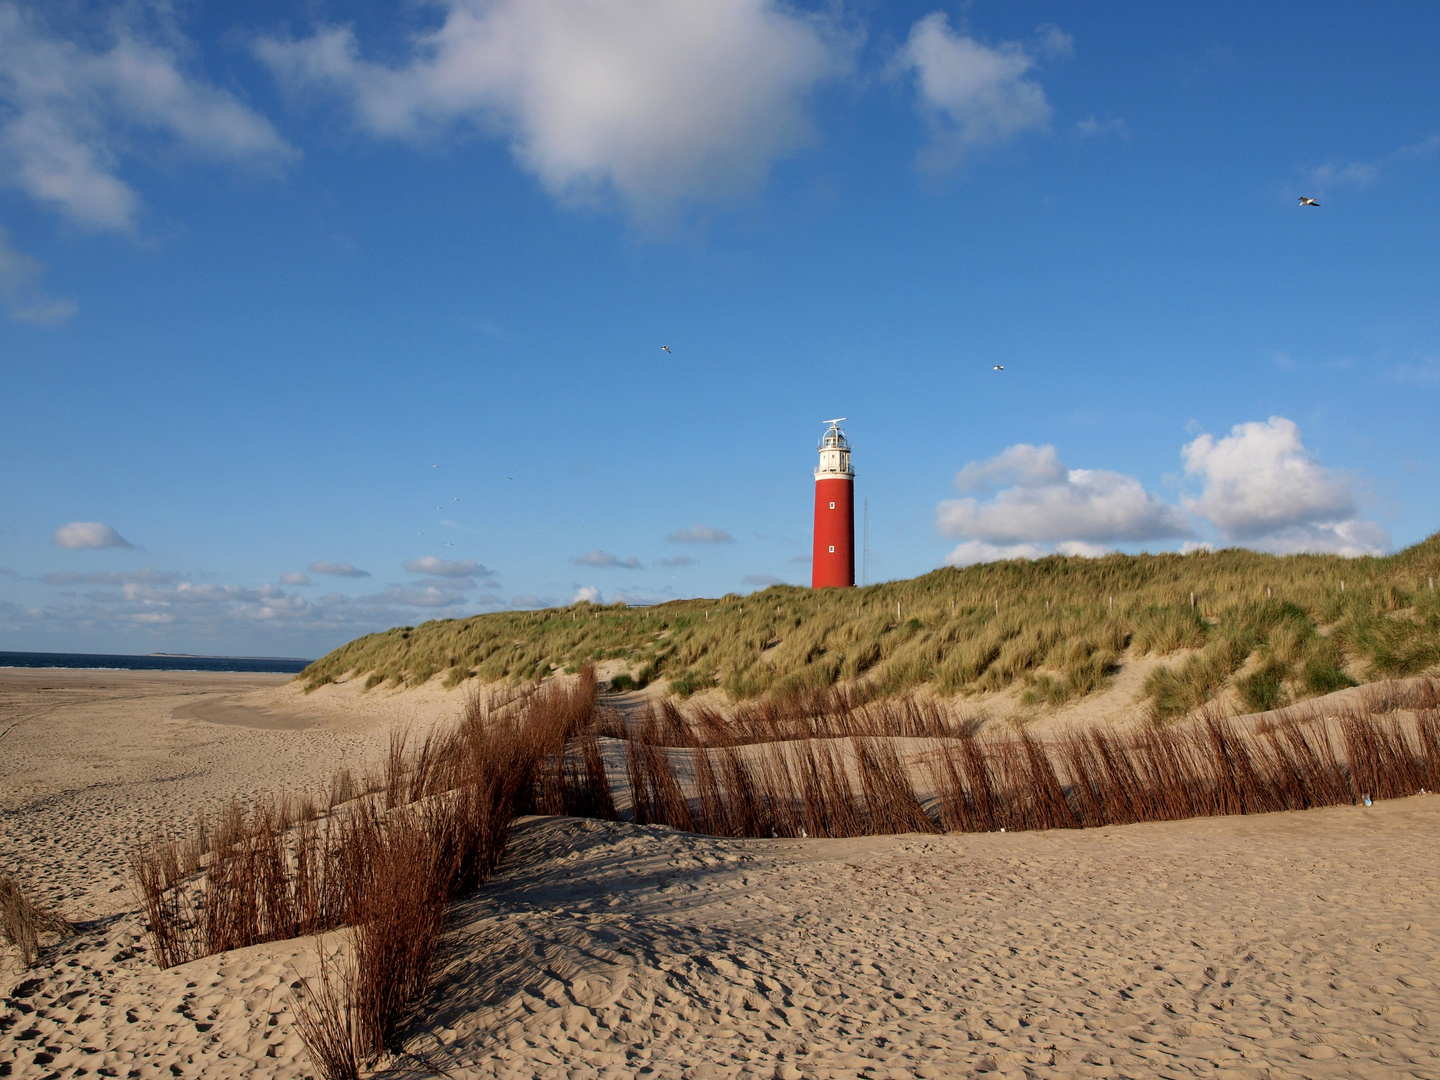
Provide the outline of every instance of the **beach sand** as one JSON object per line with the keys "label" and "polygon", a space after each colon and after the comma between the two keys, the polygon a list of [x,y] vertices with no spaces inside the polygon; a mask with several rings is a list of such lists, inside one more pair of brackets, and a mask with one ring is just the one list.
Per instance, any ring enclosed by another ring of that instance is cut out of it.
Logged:
{"label": "beach sand", "polygon": [[[520,821],[500,875],[457,906],[436,987],[412,1024],[394,1075],[470,1077],[1351,1076],[1440,1078],[1440,859],[1440,798],[1423,796],[1370,806],[1066,832],[807,840],[725,840],[617,823],[541,818]],[[81,923],[82,935],[48,949],[35,970],[19,973],[12,949],[0,978],[0,1076],[314,1076],[288,1006],[291,985],[314,969],[315,940],[266,944],[159,972],[149,960],[124,858],[139,836],[219,811],[231,797],[323,789],[335,767],[373,762],[397,719],[416,728],[454,716],[455,698],[300,696],[283,677],[173,673],[0,671],[0,871],[18,874],[30,894]]]}

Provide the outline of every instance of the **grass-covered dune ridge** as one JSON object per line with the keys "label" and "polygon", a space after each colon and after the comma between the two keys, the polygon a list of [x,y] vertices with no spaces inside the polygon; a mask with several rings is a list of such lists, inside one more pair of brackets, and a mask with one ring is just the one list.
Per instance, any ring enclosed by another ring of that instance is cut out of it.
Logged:
{"label": "grass-covered dune ridge", "polygon": [[734,699],[817,688],[859,679],[883,693],[929,685],[939,693],[996,691],[1020,683],[1031,701],[1057,704],[1100,688],[1126,648],[1158,656],[1188,650],[1183,660],[1155,671],[1145,687],[1159,716],[1182,714],[1231,684],[1253,708],[1267,708],[1369,679],[1421,673],[1440,662],[1440,605],[1432,581],[1440,572],[1440,533],[1393,555],[1352,559],[1326,555],[1277,556],[1240,549],[1182,554],[1055,557],[940,569],[919,577],[856,589],[815,590],[779,585],[751,595],[673,602],[644,609],[590,604],[442,620],[360,637],[318,660],[299,675],[310,690],[348,674],[367,675],[366,686],[417,684],[443,672],[448,686],[470,679],[517,682],[602,660],[623,660],[635,685],[664,677],[680,696],[718,684]]}

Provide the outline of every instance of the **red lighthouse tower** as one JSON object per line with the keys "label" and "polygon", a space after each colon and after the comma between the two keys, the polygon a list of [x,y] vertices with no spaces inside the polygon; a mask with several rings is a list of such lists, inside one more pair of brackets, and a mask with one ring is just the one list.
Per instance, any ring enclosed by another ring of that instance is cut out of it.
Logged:
{"label": "red lighthouse tower", "polygon": [[855,584],[853,472],[850,460],[850,446],[838,424],[846,418],[830,420],[819,446],[819,465],[816,472],[812,588],[851,587]]}

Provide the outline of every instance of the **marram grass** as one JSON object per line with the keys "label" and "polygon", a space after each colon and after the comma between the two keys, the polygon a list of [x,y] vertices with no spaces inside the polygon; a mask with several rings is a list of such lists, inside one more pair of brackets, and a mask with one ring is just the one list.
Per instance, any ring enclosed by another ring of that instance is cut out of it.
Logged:
{"label": "marram grass", "polygon": [[1188,649],[1184,659],[1153,672],[1145,688],[1158,718],[1184,714],[1229,685],[1253,708],[1269,708],[1370,679],[1416,674],[1440,664],[1440,603],[1432,583],[1440,573],[1440,533],[1393,555],[1352,559],[1325,555],[1274,556],[1241,549],[1177,554],[1041,558],[941,569],[919,577],[861,588],[816,590],[779,585],[751,595],[680,601],[644,608],[582,604],[536,611],[515,611],[436,621],[361,637],[319,659],[298,676],[312,690],[345,674],[366,675],[366,686],[419,684],[441,673],[449,686],[468,680],[521,682],[601,660],[623,659],[634,685],[662,678],[680,696],[718,685],[733,699],[804,691],[859,679],[881,694],[928,686],[943,694],[997,691],[1019,683],[1031,702],[1058,704],[1102,688],[1125,649],[1156,656]]}

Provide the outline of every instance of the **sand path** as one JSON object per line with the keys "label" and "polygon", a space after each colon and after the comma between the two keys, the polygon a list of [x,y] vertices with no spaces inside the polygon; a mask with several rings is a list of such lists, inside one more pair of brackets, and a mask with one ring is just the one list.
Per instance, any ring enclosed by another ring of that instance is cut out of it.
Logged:
{"label": "sand path", "polygon": [[[1440,1001],[1434,957],[1440,938],[1440,874],[1433,856],[1440,838],[1440,798],[1421,797],[1377,806],[1073,832],[820,841],[726,841],[623,825],[532,818],[519,829],[509,870],[456,913],[463,939],[414,1048],[451,1076],[655,1075],[660,1076],[1141,1076],[1440,1076]],[[499,974],[497,991],[477,993],[486,970]]]}
{"label": "sand path", "polygon": [[284,691],[290,676],[217,673],[0,669],[0,872],[18,875],[35,896],[80,920],[130,908],[127,857],[137,841],[160,830],[184,829],[203,811],[213,823],[230,799],[324,790],[335,768],[372,762],[388,734],[389,724],[341,725],[302,704],[269,711],[250,705],[257,692]]}

